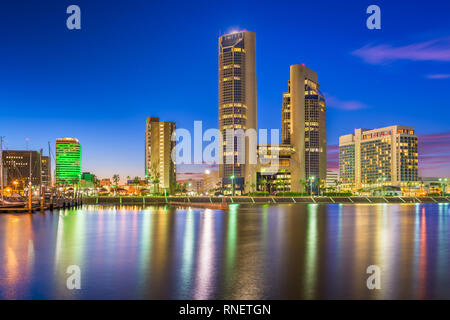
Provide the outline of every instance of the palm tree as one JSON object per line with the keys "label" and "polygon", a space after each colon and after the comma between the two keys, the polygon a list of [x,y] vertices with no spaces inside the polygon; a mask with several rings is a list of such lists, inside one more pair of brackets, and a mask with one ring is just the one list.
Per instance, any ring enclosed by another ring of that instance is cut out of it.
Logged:
{"label": "palm tree", "polygon": [[246,181],[245,184],[246,184],[246,188],[248,191],[249,192],[250,192],[249,188],[250,184],[250,181]]}
{"label": "palm tree", "polygon": [[115,190],[114,194],[115,196],[117,191],[118,185],[120,178],[118,174],[114,174],[112,178],[115,185]]}
{"label": "palm tree", "polygon": [[134,177],[133,181],[135,185],[136,190],[137,192],[139,181],[140,183],[140,179],[137,175],[136,177]]}
{"label": "palm tree", "polygon": [[159,193],[159,181],[160,183],[159,177],[159,173],[158,173],[156,174],[155,174],[153,178],[153,182],[156,187],[156,193]]}
{"label": "palm tree", "polygon": [[303,189],[305,193],[308,187],[308,182],[306,180],[300,179],[299,182],[299,184],[303,186]]}
{"label": "palm tree", "polygon": [[253,193],[254,191],[256,186],[253,182],[251,185],[251,189]]}
{"label": "palm tree", "polygon": [[335,184],[337,191],[341,192],[340,191],[340,186],[342,183],[342,181],[336,180],[335,179]]}
{"label": "palm tree", "polygon": [[262,185],[263,192],[266,192],[267,186],[268,181],[266,180],[268,179],[264,178],[260,180],[260,184]]}

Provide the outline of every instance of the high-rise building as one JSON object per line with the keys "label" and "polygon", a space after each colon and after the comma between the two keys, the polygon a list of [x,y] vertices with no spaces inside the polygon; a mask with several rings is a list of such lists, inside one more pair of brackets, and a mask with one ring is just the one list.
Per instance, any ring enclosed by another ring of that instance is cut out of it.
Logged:
{"label": "high-rise building", "polygon": [[319,181],[326,179],[326,154],[327,150],[326,131],[326,109],[324,97],[320,90],[317,73],[303,65],[291,65],[290,70],[289,92],[283,94],[282,122],[282,137],[284,143],[290,143],[294,150],[291,160],[291,185],[292,191],[297,192],[302,191],[303,184],[299,181],[312,181],[313,189],[317,189],[319,185]]}
{"label": "high-rise building", "polygon": [[414,132],[414,127],[395,125],[383,128],[370,130],[366,129],[356,129],[354,134],[345,135],[340,137],[339,142],[339,174],[342,187],[350,189],[356,189],[378,185],[388,185],[401,187],[418,181],[418,139]]}
{"label": "high-rise building", "polygon": [[77,138],[61,138],[56,140],[56,184],[76,184],[80,182],[81,178],[81,146]]}
{"label": "high-rise building", "polygon": [[176,122],[162,122],[156,117],[148,117],[146,122],[145,139],[145,177],[148,182],[155,187],[155,192],[161,192],[165,190],[169,192],[173,192],[176,185],[176,165],[174,161],[172,161],[172,152],[176,145],[176,141],[172,141],[172,136],[176,131]]}
{"label": "high-rise building", "polygon": [[[251,184],[256,182],[255,164],[249,164],[249,138],[245,137],[245,161],[238,161],[243,155],[239,154],[237,138],[234,134],[239,129],[244,130],[257,128],[256,74],[256,33],[249,31],[243,31],[226,34],[220,37],[218,41],[219,61],[219,129],[223,137],[222,162],[219,166],[219,175],[226,190],[231,184],[231,177],[233,177],[235,190],[241,193],[248,180]],[[226,137],[226,129],[233,129],[232,139]],[[234,161],[226,161],[227,157]],[[231,151],[226,152],[227,146]]]}

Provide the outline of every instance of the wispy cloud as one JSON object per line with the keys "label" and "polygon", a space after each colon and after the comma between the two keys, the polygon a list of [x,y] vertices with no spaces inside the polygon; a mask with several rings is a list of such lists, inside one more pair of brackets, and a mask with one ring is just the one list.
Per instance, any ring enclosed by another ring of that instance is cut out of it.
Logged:
{"label": "wispy cloud", "polygon": [[437,39],[424,42],[410,44],[408,45],[396,47],[387,44],[373,45],[367,45],[359,49],[352,52],[352,54],[362,58],[365,62],[373,64],[380,64],[397,60],[428,61],[443,61],[445,62],[450,61],[450,37]]}
{"label": "wispy cloud", "polygon": [[426,78],[431,79],[446,79],[450,78],[450,74],[429,74],[431,75],[427,75]]}
{"label": "wispy cloud", "polygon": [[[443,176],[450,177],[450,132],[433,134],[418,136],[419,142],[419,176]],[[329,145],[327,148],[328,157],[327,158],[327,168],[330,170],[338,170],[339,166],[338,157],[339,159],[338,150],[338,145]]]}
{"label": "wispy cloud", "polygon": [[327,107],[335,108],[337,109],[350,111],[370,108],[371,107],[359,101],[351,100],[344,101],[332,96],[325,93]]}
{"label": "wispy cloud", "polygon": [[327,148],[327,168],[328,170],[337,171],[339,170],[339,146],[337,145],[328,145]]}

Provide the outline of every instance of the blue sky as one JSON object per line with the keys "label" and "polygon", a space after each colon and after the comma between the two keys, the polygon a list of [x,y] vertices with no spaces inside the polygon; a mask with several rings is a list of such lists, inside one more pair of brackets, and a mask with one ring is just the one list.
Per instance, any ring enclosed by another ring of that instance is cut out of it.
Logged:
{"label": "blue sky", "polygon": [[[258,128],[280,128],[282,93],[286,91],[290,64],[303,63],[317,72],[328,102],[327,125],[331,168],[336,164],[335,148],[339,135],[351,133],[356,127],[375,128],[395,124],[415,126],[417,134],[426,142],[421,169],[423,175],[450,175],[450,25],[448,1],[318,1],[228,1],[226,7],[219,1],[45,1],[3,0],[0,4],[0,77],[1,135],[6,136],[6,147],[10,149],[45,149],[49,140],[54,148],[55,138],[67,136],[78,137],[83,147],[83,169],[104,178],[118,172],[122,177],[143,175],[145,117],[158,116],[161,120],[176,121],[179,128],[193,128],[193,120],[202,120],[204,128],[217,127],[217,36],[233,29],[246,29],[257,33]],[[74,31],[66,29],[66,7],[75,3],[81,7],[82,29]],[[365,10],[372,3],[381,7],[381,30],[367,30]]]}

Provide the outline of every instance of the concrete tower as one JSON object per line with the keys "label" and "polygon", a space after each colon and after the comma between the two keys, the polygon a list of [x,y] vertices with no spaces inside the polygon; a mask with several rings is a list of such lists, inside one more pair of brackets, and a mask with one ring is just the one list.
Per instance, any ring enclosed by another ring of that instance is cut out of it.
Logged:
{"label": "concrete tower", "polygon": [[[248,31],[230,33],[219,37],[218,45],[219,57],[219,129],[223,136],[223,145],[221,157],[222,163],[219,167],[219,175],[222,180],[223,185],[227,187],[231,185],[231,181],[230,177],[234,177],[235,189],[242,191],[246,182],[255,183],[256,178],[255,169],[255,165],[249,165],[249,152],[254,152],[249,147],[249,138],[245,137],[245,163],[237,163],[240,156],[235,141],[226,138],[226,129],[239,130],[257,129],[256,75],[256,36],[254,32]],[[232,154],[226,154],[227,145],[231,148],[230,144],[234,145]],[[226,156],[234,158],[233,163],[225,163]]]}
{"label": "concrete tower", "polygon": [[284,108],[286,111],[290,107],[290,126],[286,126],[290,131],[290,143],[293,147],[294,153],[291,158],[291,190],[295,192],[304,191],[304,187],[299,180],[307,181],[313,186],[313,190],[318,188],[320,180],[326,180],[326,115],[325,100],[320,90],[317,73],[303,65],[292,65],[290,68],[290,90],[289,94],[290,100],[290,105]]}

